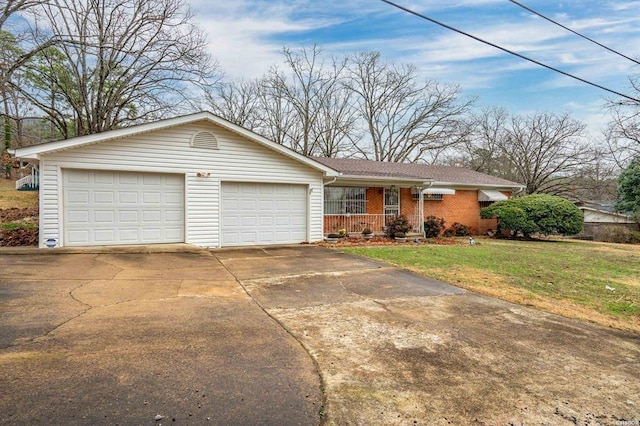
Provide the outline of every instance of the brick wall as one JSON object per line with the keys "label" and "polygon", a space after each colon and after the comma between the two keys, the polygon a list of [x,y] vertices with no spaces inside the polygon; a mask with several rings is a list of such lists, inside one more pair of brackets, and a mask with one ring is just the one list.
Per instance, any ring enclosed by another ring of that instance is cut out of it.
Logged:
{"label": "brick wall", "polygon": [[461,223],[469,227],[473,234],[483,234],[489,229],[496,229],[497,223],[496,219],[480,219],[480,205],[478,201],[478,190],[456,190],[456,195],[444,195],[442,201],[426,201],[424,211],[425,217],[431,216],[442,217],[445,221],[445,227],[449,227],[456,222]]}
{"label": "brick wall", "polygon": [[[456,195],[444,195],[442,200],[432,200],[424,202],[424,217],[432,216],[444,218],[446,227],[450,227],[455,222],[461,223],[469,227],[473,234],[483,234],[490,229],[496,230],[497,224],[496,219],[480,219],[480,207],[477,190],[456,190]],[[383,215],[384,197],[383,187],[371,187],[366,189],[367,205],[367,214]],[[413,200],[410,188],[401,188],[400,197],[400,213],[412,219],[418,208],[418,202]],[[333,232],[338,229],[348,228],[349,233],[361,228],[360,224],[352,224],[342,218],[333,218],[330,222],[325,217],[325,232]],[[505,195],[510,196],[510,192],[504,192]],[[381,229],[373,229],[378,233]]]}

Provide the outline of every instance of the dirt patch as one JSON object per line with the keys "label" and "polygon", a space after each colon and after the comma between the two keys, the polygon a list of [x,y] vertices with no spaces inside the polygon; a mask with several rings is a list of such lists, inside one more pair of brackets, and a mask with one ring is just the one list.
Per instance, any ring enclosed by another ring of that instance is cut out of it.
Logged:
{"label": "dirt patch", "polygon": [[0,210],[0,222],[3,226],[0,227],[0,246],[33,246],[38,244],[38,208],[34,207],[26,208],[12,208]]}
{"label": "dirt patch", "polygon": [[5,223],[32,218],[37,218],[39,213],[38,208],[34,207],[27,208],[11,208],[0,210],[0,223]]}

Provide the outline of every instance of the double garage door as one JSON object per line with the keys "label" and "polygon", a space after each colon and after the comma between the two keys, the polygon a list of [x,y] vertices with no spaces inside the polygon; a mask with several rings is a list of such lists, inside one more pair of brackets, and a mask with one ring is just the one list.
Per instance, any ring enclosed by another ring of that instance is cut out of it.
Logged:
{"label": "double garage door", "polygon": [[[63,173],[64,241],[67,246],[172,243],[185,242],[185,201],[184,175],[65,169]],[[307,240],[307,202],[306,185],[297,185],[223,182],[221,194],[221,237],[223,246],[299,243]]]}

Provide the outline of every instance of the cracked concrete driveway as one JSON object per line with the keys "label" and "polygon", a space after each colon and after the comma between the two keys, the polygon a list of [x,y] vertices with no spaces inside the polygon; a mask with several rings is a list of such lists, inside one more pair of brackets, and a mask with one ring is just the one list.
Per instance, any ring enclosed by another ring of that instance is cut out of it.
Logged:
{"label": "cracked concrete driveway", "polygon": [[313,246],[298,246],[182,253],[100,253],[21,256],[0,256],[0,424],[152,424],[157,413],[166,417],[157,423],[188,424],[285,424],[318,424],[323,403],[319,373],[325,390],[322,422],[330,424],[640,424],[640,337],[563,318],[478,295],[380,263]]}
{"label": "cracked concrete driveway", "polygon": [[[194,250],[188,253],[137,254],[133,253],[59,254],[8,255],[4,251],[0,260],[0,424],[317,424],[322,403],[320,381],[314,364],[300,344],[259,308],[246,294],[234,278],[208,251]],[[165,417],[156,422],[156,415]]]}
{"label": "cracked concrete driveway", "polygon": [[525,424],[640,424],[640,336],[603,328],[478,295],[376,262],[317,247],[300,247],[219,252],[215,254],[238,279],[256,301],[304,344],[315,359],[322,374],[327,397],[325,422],[329,424],[486,424],[490,425]]}

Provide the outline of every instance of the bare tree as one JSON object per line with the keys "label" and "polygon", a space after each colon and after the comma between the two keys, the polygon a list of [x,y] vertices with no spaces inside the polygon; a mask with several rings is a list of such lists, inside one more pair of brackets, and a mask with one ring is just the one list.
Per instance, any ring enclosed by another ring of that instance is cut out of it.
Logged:
{"label": "bare tree", "polygon": [[[286,67],[284,71],[276,67],[272,68],[264,79],[266,97],[271,99],[274,104],[286,103],[294,114],[298,125],[292,128],[286,127],[282,129],[287,136],[287,145],[304,155],[327,154],[335,154],[340,151],[344,139],[349,139],[352,128],[353,117],[349,108],[349,93],[344,90],[341,84],[342,75],[347,60],[331,58],[329,65],[324,59],[319,48],[314,46],[296,51],[286,48],[282,49]],[[269,108],[270,103],[265,103],[264,107]]]}
{"label": "bare tree", "polygon": [[395,65],[382,62],[380,54],[375,51],[354,55],[350,69],[349,87],[357,95],[360,113],[372,145],[372,154],[367,147],[360,147],[361,155],[380,161],[409,162],[423,161],[427,159],[429,152],[458,144],[466,135],[467,128],[462,121],[462,117],[473,101],[460,101],[457,87],[440,84],[434,81],[418,82],[415,67],[408,65]]}
{"label": "bare tree", "polygon": [[519,182],[525,185],[527,194],[539,193],[560,194],[564,193],[570,185],[570,180],[581,166],[592,159],[588,149],[582,139],[586,125],[572,118],[567,114],[558,115],[551,113],[538,113],[527,117],[515,116],[511,118],[508,130],[508,137],[501,145],[502,154],[508,158],[515,171]]}
{"label": "bare tree", "polygon": [[94,1],[72,0],[61,1],[56,0],[42,6],[43,13],[52,34],[69,39],[54,47],[42,50],[30,64],[29,71],[33,85],[22,91],[24,95],[48,115],[65,137],[100,132],[142,121],[159,118],[168,113],[173,113],[191,99],[189,89],[206,83],[215,76],[215,68],[206,52],[206,38],[193,22],[191,10],[180,0],[114,0]]}
{"label": "bare tree", "polygon": [[205,94],[205,103],[217,115],[235,124],[251,130],[257,131],[260,124],[262,111],[260,99],[260,94],[261,86],[259,81],[241,81],[239,82],[220,83],[208,88]]}
{"label": "bare tree", "polygon": [[325,157],[349,156],[362,138],[362,132],[359,126],[359,117],[357,109],[353,106],[353,92],[343,85],[332,86],[319,108],[319,114],[313,128],[315,149],[314,154]]}
{"label": "bare tree", "polygon": [[471,131],[468,138],[455,148],[455,156],[450,162],[464,166],[473,170],[510,180],[516,180],[518,176],[510,160],[502,149],[508,145],[509,133],[508,127],[510,118],[509,113],[503,108],[494,107],[483,110],[469,118]]}

